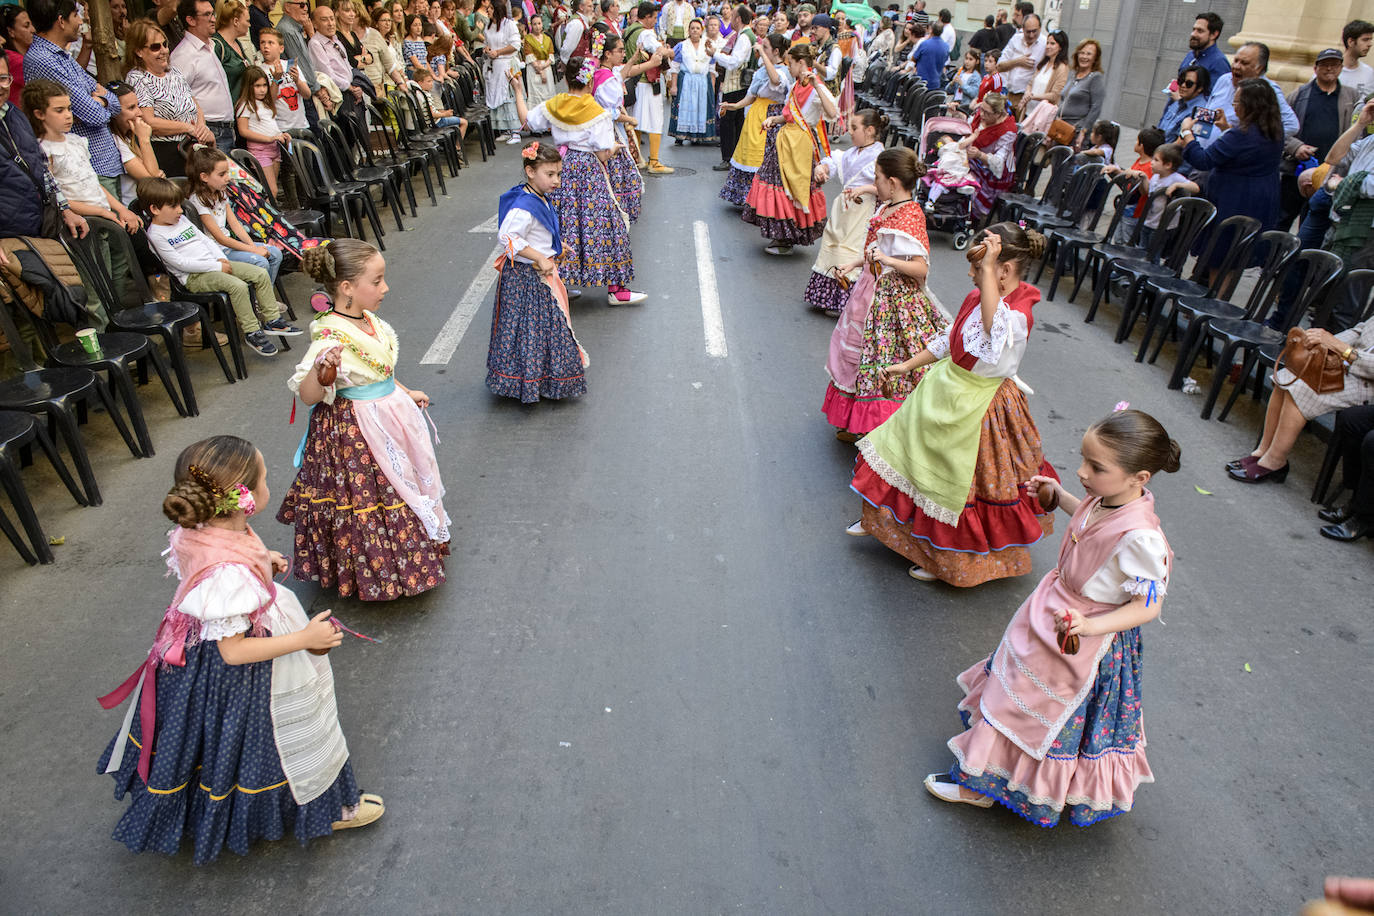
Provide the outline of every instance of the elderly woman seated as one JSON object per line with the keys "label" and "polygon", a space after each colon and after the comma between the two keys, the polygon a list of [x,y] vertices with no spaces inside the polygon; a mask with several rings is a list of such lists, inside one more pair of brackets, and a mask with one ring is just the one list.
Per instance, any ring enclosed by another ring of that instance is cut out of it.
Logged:
{"label": "elderly woman seated", "polygon": [[1275,372],[1275,385],[1267,409],[1263,433],[1259,444],[1251,454],[1230,462],[1227,466],[1229,477],[1245,483],[1282,482],[1287,476],[1289,455],[1308,420],[1347,407],[1374,402],[1374,318],[1336,335],[1322,329],[1315,328],[1304,331],[1309,345],[1326,344],[1340,354],[1344,362],[1344,384],[1341,391],[1319,395],[1284,367]]}

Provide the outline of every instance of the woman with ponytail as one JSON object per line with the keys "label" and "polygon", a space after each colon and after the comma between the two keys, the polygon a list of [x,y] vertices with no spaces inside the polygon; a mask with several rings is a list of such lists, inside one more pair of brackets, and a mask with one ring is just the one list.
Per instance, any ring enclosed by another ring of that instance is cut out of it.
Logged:
{"label": "woman with ponytail", "polygon": [[858,267],[843,271],[839,269],[861,259],[868,223],[874,212],[874,163],[883,149],[879,139],[889,123],[888,116],[874,109],[864,109],[848,117],[848,128],[854,146],[840,153],[831,153],[816,166],[815,177],[822,185],[834,176],[840,178],[841,188],[831,208],[812,273],[804,294],[804,302],[837,318],[843,308],[851,285],[857,279]]}
{"label": "woman with ponytail", "polygon": [[744,98],[736,102],[721,104],[720,111],[747,109],[740,135],[730,162],[730,170],[719,198],[739,208],[745,207],[755,175],[763,163],[767,149],[774,143],[781,125],[775,122],[771,127],[764,126],[767,119],[781,114],[791,87],[791,75],[787,68],[779,66],[789,46],[787,38],[774,32],[759,42],[758,57],[761,66],[754,74]]}
{"label": "woman with ponytail", "polygon": [[324,311],[311,325],[311,345],[286,384],[311,410],[294,462],[299,471],[277,515],[278,522],[295,525],[294,567],[296,577],[365,601],[383,601],[420,594],[445,582],[444,559],[450,552],[449,518],[442,503],[444,491],[425,413],[430,398],[422,391],[405,388],[394,376],[400,347],[394,328],[375,315],[388,289],[383,256],[370,243],[344,238],[304,252],[304,270],[325,288],[311,300]]}
{"label": "woman with ponytail", "polygon": [[823,120],[834,120],[838,115],[836,101],[813,68],[814,52],[810,44],[797,44],[788,51],[788,69],[794,82],[783,112],[764,120],[764,128],[779,127],[775,139],[767,146],[761,167],[754,177],[741,218],[757,226],[768,243],[765,252],[779,256],[790,255],[795,245],[811,245],[822,235],[826,220],[826,199],[814,176],[814,166],[829,154],[829,141]]}
{"label": "woman with ponytail", "polygon": [[1052,520],[1031,495],[1025,482],[1035,475],[1055,475],[1043,457],[1040,437],[1021,390],[1012,377],[1023,359],[1039,290],[1023,280],[1026,268],[1043,254],[1045,237],[1011,223],[994,224],[969,251],[970,275],[977,287],[966,297],[949,331],[903,362],[881,368],[880,375],[891,378],[929,367],[925,377],[891,417],[862,440],[851,487],[863,500],[862,519],[846,529],[853,536],[871,535],[915,564],[908,571],[913,579],[970,587],[992,579],[1026,574],[1031,568],[1030,546],[1052,530]]}
{"label": "woman with ponytail", "polygon": [[927,776],[926,789],[941,800],[987,808],[998,802],[1038,826],[1053,827],[1066,812],[1072,823],[1082,827],[1132,810],[1135,788],[1154,780],[1145,756],[1142,708],[1142,626],[1158,616],[1169,585],[1173,556],[1156,514],[1155,497],[1146,487],[1155,474],[1180,470],[1180,449],[1156,419],[1123,403],[1111,415],[1091,426],[1083,437],[1078,475],[1085,496],[1071,496],[1055,478],[1034,475],[1027,484],[1036,503],[1071,514],[1056,566],[1015,613],[993,654],[963,672],[956,680],[965,695],[958,708],[967,730],[947,742],[956,760],[950,771]]}
{"label": "woman with ponytail", "polygon": [[174,485],[163,501],[163,513],[174,523],[165,557],[179,583],[146,659],[122,686],[99,700],[106,709],[130,702],[124,722],[99,761],[99,772],[114,776],[116,798],[133,797],[113,834],[131,850],[176,854],[189,839],[196,866],[212,862],[225,847],[243,856],[258,839],[278,839],[290,828],[301,842],[376,821],[385,811],[381,797],[359,792],[339,722],[328,652],[341,644],[342,632],[328,609],[309,619],[293,593],[272,580],[289,566],[282,554],[269,550],[248,522],[270,498],[263,455],[250,443],[235,436],[216,436],[191,445],[177,458]]}

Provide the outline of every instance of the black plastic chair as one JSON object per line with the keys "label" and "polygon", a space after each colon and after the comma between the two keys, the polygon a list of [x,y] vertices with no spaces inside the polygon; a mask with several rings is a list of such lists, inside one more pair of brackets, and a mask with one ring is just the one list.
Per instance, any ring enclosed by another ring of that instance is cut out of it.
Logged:
{"label": "black plastic chair", "polygon": [[[1238,391],[1244,388],[1245,382],[1256,363],[1259,349],[1267,345],[1282,346],[1288,329],[1297,326],[1316,303],[1321,302],[1344,269],[1343,261],[1333,253],[1316,249],[1302,250],[1288,261],[1272,285],[1264,304],[1256,314],[1246,319],[1219,318],[1208,322],[1207,333],[1210,338],[1221,342],[1222,350],[1213,373],[1212,383],[1200,415],[1203,420],[1209,418],[1228,376],[1238,350],[1246,352],[1236,387]],[[1266,320],[1288,273],[1300,273],[1301,277],[1296,296],[1288,314],[1280,318],[1280,327],[1276,329],[1266,326]],[[1235,400],[1234,395],[1227,404],[1227,410]]]}
{"label": "black plastic chair", "polygon": [[433,183],[428,170],[433,169],[441,192],[447,196],[442,169],[442,153],[437,142],[426,142],[413,138],[403,127],[393,128],[392,124],[403,125],[404,112],[400,105],[389,97],[375,101],[369,106],[374,130],[379,130],[385,139],[391,161],[405,164],[412,174],[417,174],[423,177],[432,206],[438,206]]}
{"label": "black plastic chair", "polygon": [[[1023,219],[1028,226],[1045,233],[1052,229],[1073,227],[1089,212],[1090,204],[1099,187],[1105,187],[1106,179],[1101,176],[1105,166],[1099,162],[1080,166],[1063,186],[1057,207],[1051,212],[1038,208],[1029,208],[1023,212]],[[1102,212],[1099,204],[1096,213]]]}
{"label": "black plastic chair", "polygon": [[[1113,237],[1127,210],[1136,206],[1129,198],[1136,187],[1147,181],[1140,173],[1124,172],[1111,179],[1101,197],[1101,203],[1087,212],[1088,224],[1085,229],[1076,226],[1050,227],[1045,233],[1047,239],[1046,259],[1042,261],[1034,282],[1039,283],[1052,252],[1054,256],[1054,268],[1051,284],[1046,298],[1052,302],[1062,275],[1072,267],[1075,277],[1081,281],[1078,271],[1079,251],[1104,242]],[[1095,231],[1110,196],[1111,186],[1117,187],[1119,192],[1113,203],[1114,213],[1105,232],[1100,234]],[[1099,178],[1099,188],[1105,179]]]}
{"label": "black plastic chair", "polygon": [[[1163,327],[1163,334],[1150,361],[1157,357],[1165,338],[1181,318],[1185,325],[1168,386],[1172,390],[1180,389],[1198,356],[1202,353],[1208,323],[1213,319],[1230,318],[1240,319],[1257,313],[1264,304],[1278,273],[1297,251],[1301,243],[1296,237],[1280,230],[1271,230],[1261,234],[1257,243],[1263,253],[1256,284],[1242,307],[1224,299],[1184,296],[1175,298],[1173,308]],[[1209,348],[1207,352],[1210,361],[1211,353]]]}
{"label": "black plastic chair", "polygon": [[[1355,325],[1374,318],[1374,269],[1358,269],[1347,272],[1329,295],[1327,306],[1322,310],[1328,314],[1343,302],[1350,307],[1344,310],[1354,318]],[[1332,420],[1326,451],[1314,485],[1311,501],[1315,503],[1325,503],[1340,459],[1339,440],[1334,431],[1334,420]],[[1314,423],[1325,426],[1326,417],[1314,419]],[[1270,353],[1262,350],[1262,357],[1269,361]]]}
{"label": "black plastic chair", "polygon": [[457,177],[460,167],[460,130],[459,126],[439,127],[435,126],[437,121],[429,95],[416,89],[395,93],[392,98],[404,105],[409,105],[415,128],[415,134],[418,139],[437,143],[445,158],[451,177]]}
{"label": "black plastic chair", "polygon": [[[1144,291],[1149,310],[1146,326],[1135,359],[1137,363],[1142,361],[1160,321],[1165,304],[1183,296],[1229,300],[1239,282],[1243,270],[1248,266],[1253,249],[1260,235],[1261,223],[1257,218],[1236,214],[1224,220],[1210,233],[1207,246],[1197,260],[1192,278],[1172,277],[1151,277],[1146,280]],[[1214,256],[1219,248],[1224,252],[1213,279],[1206,282]],[[1163,335],[1155,351],[1156,357],[1164,342]]]}
{"label": "black plastic chair", "polygon": [[89,506],[88,500],[76,483],[43,426],[32,414],[15,411],[0,411],[0,481],[32,545],[31,553],[6,517],[0,514],[0,528],[29,565],[52,563],[54,559],[47,538],[40,525],[20,472],[22,467],[33,463],[32,446],[36,443],[47,457],[57,475],[80,506]]}
{"label": "black plastic chair", "polygon": [[[1168,203],[1161,214],[1159,227],[1143,257],[1135,254],[1111,255],[1113,246],[1103,246],[1094,250],[1101,255],[1102,265],[1097,275],[1093,301],[1084,319],[1086,324],[1093,321],[1115,274],[1122,273],[1128,282],[1127,298],[1122,307],[1123,324],[1133,315],[1141,286],[1147,277],[1178,276],[1197,235],[1215,217],[1216,207],[1204,198],[1179,198]],[[1123,330],[1119,325],[1116,342],[1123,340]]]}
{"label": "black plastic chair", "polygon": [[361,166],[355,163],[348,139],[339,125],[326,119],[321,119],[317,133],[320,146],[333,172],[341,181],[362,183],[370,192],[373,187],[380,188],[384,200],[391,209],[396,223],[397,231],[404,231],[400,199],[400,183],[397,174],[390,169]]}
{"label": "black plastic chair", "polygon": [[[1041,205],[1053,208],[1056,197],[1069,175],[1070,161],[1074,154],[1072,148],[1065,146],[1055,146],[1046,153],[1044,162],[1039,166],[1031,165],[1032,175],[1028,176],[1025,194],[1005,194],[998,198],[993,211],[999,215],[996,219],[1016,220],[1022,209]],[[1044,168],[1049,168],[1050,175],[1043,193],[1038,197],[1034,196],[1034,189]]]}
{"label": "black plastic chair", "polygon": [[88,505],[100,505],[102,501],[94,470],[78,427],[87,417],[89,408],[94,402],[104,408],[135,458],[142,457],[139,449],[102,380],[90,370],[78,368],[38,368],[26,343],[20,336],[6,306],[0,303],[0,331],[10,344],[12,354],[21,370],[18,376],[0,381],[0,409],[45,415],[50,425],[65,442],[75,464]]}
{"label": "black plastic chair", "polygon": [[361,223],[355,227],[353,209],[356,205],[360,214],[359,219],[365,219],[371,224],[376,243],[381,251],[386,249],[379,217],[366,186],[360,182],[342,182],[332,175],[323,152],[313,143],[303,139],[294,139],[291,145],[291,155],[310,204],[323,210],[325,218],[326,235],[332,236],[332,215],[338,212],[343,219],[346,235],[362,239]]}

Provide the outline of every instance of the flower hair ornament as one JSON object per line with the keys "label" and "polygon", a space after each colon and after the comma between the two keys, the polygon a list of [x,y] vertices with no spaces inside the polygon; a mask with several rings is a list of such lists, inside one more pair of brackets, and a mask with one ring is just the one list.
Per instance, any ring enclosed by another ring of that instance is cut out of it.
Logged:
{"label": "flower hair ornament", "polygon": [[528,161],[534,161],[537,157],[540,146],[538,140],[531,142],[529,145],[522,149],[521,154],[522,159]]}
{"label": "flower hair ornament", "polygon": [[578,79],[585,85],[590,85],[598,68],[598,63],[596,59],[590,56],[584,59],[578,73]]}
{"label": "flower hair ornament", "polygon": [[187,473],[216,498],[215,515],[227,515],[240,510],[247,515],[255,514],[257,507],[251,492],[244,484],[238,484],[226,490],[218,485],[210,475],[197,465],[190,465]]}
{"label": "flower hair ornament", "polygon": [[605,38],[604,33],[597,31],[591,40],[590,48],[592,56],[599,60],[604,56]]}
{"label": "flower hair ornament", "polygon": [[1127,410],[1130,406],[1129,402],[1123,400],[1118,402],[1113,408],[1113,412],[1121,412]]}

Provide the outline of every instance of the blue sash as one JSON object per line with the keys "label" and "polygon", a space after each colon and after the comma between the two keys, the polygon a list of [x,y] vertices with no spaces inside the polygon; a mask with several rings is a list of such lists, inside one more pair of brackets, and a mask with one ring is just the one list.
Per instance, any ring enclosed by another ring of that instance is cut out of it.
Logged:
{"label": "blue sash", "polygon": [[552,237],[553,257],[557,257],[563,250],[559,216],[544,199],[532,193],[522,184],[509,189],[500,196],[498,207],[498,224],[504,221],[509,211],[516,208],[526,210],[549,231]]}
{"label": "blue sash", "polygon": [[[365,401],[383,398],[391,394],[396,388],[394,377],[380,381],[360,386],[336,388],[336,397],[342,397],[354,401]],[[309,431],[309,423],[310,417],[308,414],[306,422],[306,427],[293,459],[293,466],[298,468],[302,465],[304,453]],[[312,415],[317,405],[312,405],[310,413]]]}

